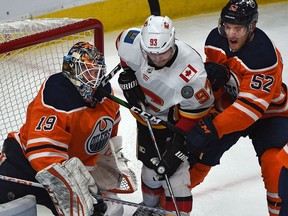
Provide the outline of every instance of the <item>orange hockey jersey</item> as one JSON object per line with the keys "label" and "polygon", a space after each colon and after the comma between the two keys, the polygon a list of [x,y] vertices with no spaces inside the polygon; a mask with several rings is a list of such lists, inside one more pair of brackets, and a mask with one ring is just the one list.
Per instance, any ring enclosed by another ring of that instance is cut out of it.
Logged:
{"label": "orange hockey jersey", "polygon": [[[265,33],[256,27],[253,40],[249,42],[237,52],[231,52],[226,38],[219,34],[218,29],[214,28],[210,33],[205,42],[205,53],[207,58],[206,62],[214,62],[226,65],[230,68],[231,73],[231,77],[225,86],[226,93],[229,93],[232,104],[212,120],[218,132],[219,137],[232,132],[243,130],[247,128],[259,119],[274,116],[288,116],[287,91],[287,87],[282,81],[282,76],[283,64],[280,53]],[[217,98],[215,103],[217,106]]]}
{"label": "orange hockey jersey", "polygon": [[[76,88],[62,73],[58,73],[51,76],[43,83],[39,92],[35,99],[28,105],[26,120],[25,124],[21,127],[20,132],[12,132],[7,136],[14,137],[20,144],[24,153],[31,165],[37,172],[51,164],[56,162],[60,163],[72,157],[78,157],[90,172],[97,161],[99,151],[100,153],[108,144],[109,138],[117,135],[118,125],[120,120],[119,105],[107,99],[101,103],[97,102],[95,108],[91,104],[84,101]],[[110,83],[104,87],[111,91]]]}

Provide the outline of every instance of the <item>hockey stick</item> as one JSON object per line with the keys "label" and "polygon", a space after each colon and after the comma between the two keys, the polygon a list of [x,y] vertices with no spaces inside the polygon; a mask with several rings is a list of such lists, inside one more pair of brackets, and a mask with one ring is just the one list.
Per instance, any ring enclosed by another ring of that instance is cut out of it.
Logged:
{"label": "hockey stick", "polygon": [[[174,125],[167,121],[165,121],[145,111],[144,110],[134,106],[119,98],[115,96],[110,94],[102,89],[98,89],[98,93],[103,96],[127,108],[131,111],[141,116],[145,119],[147,119],[156,123],[164,126],[174,132],[185,137],[187,136],[187,133]],[[200,159],[203,157],[203,153],[200,153],[199,157]]]}
{"label": "hockey stick", "polygon": [[[111,198],[99,195],[92,194],[93,197],[97,199],[103,199],[101,200],[112,202],[121,204],[129,206],[138,207],[156,212],[160,212],[166,214],[170,214],[175,215],[175,212],[158,208],[152,207],[147,206],[131,202],[113,198]],[[45,187],[41,184],[40,183],[22,179],[12,177],[1,175],[0,176],[0,180],[2,180],[16,183],[20,184],[24,184],[24,185],[36,187],[45,189]]]}
{"label": "hockey stick", "polygon": [[0,175],[0,180],[9,181],[9,182],[13,182],[26,185],[29,186],[37,187],[45,189],[43,185],[37,182],[30,181],[28,180],[20,179],[13,177],[6,176],[2,175]]}
{"label": "hockey stick", "polygon": [[119,62],[114,68],[108,75],[103,78],[99,86],[98,85],[98,89],[100,87],[104,87],[114,76],[120,69],[121,71],[121,66]]}
{"label": "hockey stick", "polygon": [[154,122],[158,124],[160,124],[171,130],[171,131],[183,136],[186,136],[186,132],[185,132],[179,128],[169,122],[163,120],[145,111],[126,102],[115,96],[110,94],[102,89],[99,89],[98,92],[100,95],[104,96],[117,103],[129,109],[133,112],[140,115],[141,116],[145,119],[147,119]]}
{"label": "hockey stick", "polygon": [[[141,208],[153,211],[154,212],[158,212],[163,213],[167,215],[176,215],[174,211],[171,211],[154,207],[146,206],[144,205],[131,202],[119,199],[112,198],[99,195],[93,195],[95,198],[102,199],[105,201],[108,201],[116,203],[121,204],[138,208]],[[184,216],[188,216],[188,214],[184,213],[180,213]]]}
{"label": "hockey stick", "polygon": [[[164,175],[167,186],[173,202],[175,208],[176,214],[177,216],[181,216],[180,215],[176,200],[172,189],[170,181],[167,175],[166,174]],[[146,122],[148,127],[149,132],[155,148],[158,156],[161,161],[162,157],[159,150],[155,137],[153,131],[151,124],[149,120],[150,119],[145,119]],[[141,101],[140,103],[141,107],[144,112],[146,110],[144,105]]]}

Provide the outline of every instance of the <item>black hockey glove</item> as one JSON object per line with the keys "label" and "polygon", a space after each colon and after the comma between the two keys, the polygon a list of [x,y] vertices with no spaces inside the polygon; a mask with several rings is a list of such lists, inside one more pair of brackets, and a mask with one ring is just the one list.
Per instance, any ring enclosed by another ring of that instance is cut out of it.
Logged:
{"label": "black hockey glove", "polygon": [[184,161],[188,159],[188,154],[186,150],[185,141],[185,137],[175,134],[172,142],[167,142],[167,148],[163,155],[162,160],[161,159],[159,163],[154,169],[158,175],[156,180],[164,180],[166,174],[168,178],[172,176],[176,171],[183,161]]}
{"label": "black hockey glove", "polygon": [[218,89],[226,84],[230,78],[230,72],[228,67],[224,65],[215,63],[213,62],[205,62],[204,65],[205,69],[207,73],[207,77],[210,82],[212,86],[212,90],[215,91],[219,90]]}
{"label": "black hockey glove", "polygon": [[141,107],[139,102],[141,102],[146,106],[148,106],[148,104],[145,98],[145,96],[141,89],[141,88],[138,83],[138,81],[133,70],[129,69],[124,70],[126,71],[120,73],[119,76],[118,81],[119,85],[122,90],[125,97],[128,103],[132,105],[137,107]]}
{"label": "black hockey glove", "polygon": [[[112,90],[111,85],[109,82],[103,87],[101,87],[99,86],[96,90],[94,94],[94,98],[100,103],[102,103],[104,98],[105,98],[105,96],[101,94],[100,89],[110,94],[111,94]],[[97,91],[98,89],[98,93]]]}
{"label": "black hockey glove", "polygon": [[186,145],[189,152],[194,152],[198,153],[203,152],[209,141],[215,140],[220,138],[219,137],[217,131],[213,123],[213,119],[212,116],[208,116],[201,119],[188,133],[186,139]]}

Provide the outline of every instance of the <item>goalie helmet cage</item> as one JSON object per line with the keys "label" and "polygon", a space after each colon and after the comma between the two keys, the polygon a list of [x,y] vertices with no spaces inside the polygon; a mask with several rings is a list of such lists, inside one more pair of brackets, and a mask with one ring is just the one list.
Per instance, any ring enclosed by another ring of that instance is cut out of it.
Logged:
{"label": "goalie helmet cage", "polygon": [[25,121],[26,111],[28,105],[36,95],[41,85],[46,78],[54,73],[61,72],[62,67],[63,57],[75,43],[82,41],[89,42],[95,45],[100,51],[104,53],[104,33],[102,23],[96,19],[74,19],[65,18],[61,19],[46,19],[24,20],[4,23],[0,23],[0,86],[0,96],[1,100],[0,105],[0,150],[4,140],[9,132],[19,130],[21,126]]}

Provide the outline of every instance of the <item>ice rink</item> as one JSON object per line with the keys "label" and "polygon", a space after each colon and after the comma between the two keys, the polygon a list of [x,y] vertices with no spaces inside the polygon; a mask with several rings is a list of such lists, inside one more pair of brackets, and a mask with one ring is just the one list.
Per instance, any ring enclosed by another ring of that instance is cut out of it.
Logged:
{"label": "ice rink", "polygon": [[[213,168],[204,182],[193,190],[194,202],[193,207],[192,216],[268,216],[264,186],[261,177],[259,165],[252,145],[250,140],[243,138],[232,148],[225,154],[221,161],[221,164]],[[281,52],[285,66],[283,74],[284,81],[288,84],[288,26],[287,22],[288,18],[288,2],[260,6],[258,27],[265,31]],[[176,37],[185,41],[198,51],[204,59],[204,55],[203,48],[206,37],[212,28],[216,27],[218,21],[219,13],[213,13],[174,20],[176,32]],[[137,161],[135,153],[136,124],[129,111],[125,108],[121,106],[122,118],[119,134],[123,136],[124,144],[124,155],[130,159],[129,165],[136,173],[138,178],[139,186],[139,190],[132,194],[126,195],[121,195],[122,199],[135,202],[141,202],[140,179],[140,175],[141,163]],[[108,71],[112,69],[119,61],[114,44],[116,38],[120,31],[105,34],[105,48],[106,62],[108,66]],[[117,96],[123,98],[117,83],[117,77],[113,77],[112,82]],[[38,215],[43,216],[52,215],[49,211],[39,205],[38,211]],[[129,207],[125,208],[125,215],[131,215],[135,208]]]}

